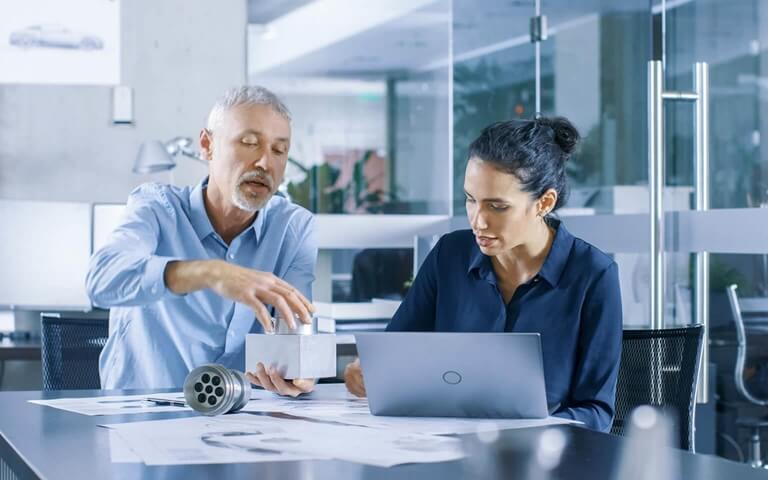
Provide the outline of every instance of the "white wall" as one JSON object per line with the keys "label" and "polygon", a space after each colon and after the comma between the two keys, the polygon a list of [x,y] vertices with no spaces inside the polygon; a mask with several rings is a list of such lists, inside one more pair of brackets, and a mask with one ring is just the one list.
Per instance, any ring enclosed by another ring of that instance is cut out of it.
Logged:
{"label": "white wall", "polygon": [[[111,108],[111,87],[12,85],[0,85],[0,199],[100,202],[124,202],[129,192],[137,185],[147,180],[168,181],[168,173],[143,176],[130,172],[140,143],[148,139],[167,139],[179,135],[197,137],[212,102],[228,87],[245,83],[246,0],[227,0],[223,2],[205,2],[201,0],[123,0],[121,4],[122,46],[122,83],[134,88],[135,125],[112,126],[110,122]],[[206,174],[205,166],[182,160],[174,172],[175,184],[193,184]]]}

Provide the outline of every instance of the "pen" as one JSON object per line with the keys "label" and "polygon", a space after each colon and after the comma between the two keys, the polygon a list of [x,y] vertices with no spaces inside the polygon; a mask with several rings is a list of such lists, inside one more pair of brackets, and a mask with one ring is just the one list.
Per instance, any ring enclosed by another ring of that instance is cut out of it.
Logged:
{"label": "pen", "polygon": [[164,398],[159,398],[147,397],[145,400],[153,403],[158,406],[172,406],[185,407],[186,405],[185,401],[181,400],[176,400]]}

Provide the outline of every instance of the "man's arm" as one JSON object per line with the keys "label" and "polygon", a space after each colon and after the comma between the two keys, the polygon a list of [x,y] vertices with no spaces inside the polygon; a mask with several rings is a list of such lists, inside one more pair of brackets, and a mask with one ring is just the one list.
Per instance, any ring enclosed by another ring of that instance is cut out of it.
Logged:
{"label": "man's arm", "polygon": [[311,304],[298,289],[269,272],[261,272],[218,260],[183,260],[178,258],[159,256],[155,254],[160,236],[160,225],[155,208],[163,214],[167,213],[155,198],[150,186],[143,186],[132,193],[123,222],[112,234],[106,245],[92,256],[86,280],[87,293],[95,306],[105,307],[146,305],[168,296],[184,294],[207,288],[214,290],[218,294],[249,306],[254,310],[257,318],[267,332],[272,329],[271,317],[264,304],[273,305],[291,324],[295,312],[304,323],[310,322]]}
{"label": "man's arm", "polygon": [[617,265],[613,262],[600,276],[587,293],[582,315],[575,369],[568,401],[564,408],[556,412],[555,416],[573,419],[583,422],[588,428],[605,432],[610,429],[614,414],[615,392],[621,354],[622,324],[622,308]]}
{"label": "man's arm", "polygon": [[142,305],[156,301],[170,294],[165,285],[164,272],[167,264],[177,258],[159,256],[155,254],[160,233],[160,224],[153,206],[155,192],[152,186],[145,185],[138,188],[131,194],[123,220],[111,235],[106,244],[91,257],[86,280],[86,288],[88,295],[95,306],[105,307]]}

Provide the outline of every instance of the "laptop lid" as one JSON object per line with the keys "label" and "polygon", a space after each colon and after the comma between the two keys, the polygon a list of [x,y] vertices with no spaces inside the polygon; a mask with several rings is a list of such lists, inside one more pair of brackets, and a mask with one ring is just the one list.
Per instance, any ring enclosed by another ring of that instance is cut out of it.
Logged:
{"label": "laptop lid", "polygon": [[544,418],[548,416],[540,338],[539,333],[459,333],[437,332],[380,332],[376,333],[356,333],[355,336],[371,412],[375,415],[406,416],[501,418]]}

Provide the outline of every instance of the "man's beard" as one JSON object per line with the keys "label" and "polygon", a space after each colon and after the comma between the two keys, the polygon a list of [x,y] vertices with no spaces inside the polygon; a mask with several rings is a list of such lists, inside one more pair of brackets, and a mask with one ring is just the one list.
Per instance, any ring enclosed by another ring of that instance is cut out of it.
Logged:
{"label": "man's beard", "polygon": [[[274,193],[274,181],[271,176],[261,169],[255,171],[247,172],[241,176],[238,180],[236,187],[233,192],[232,199],[233,203],[239,208],[245,211],[251,212],[255,212],[263,208],[270,199]],[[267,186],[269,191],[263,197],[255,195],[243,190],[243,185],[251,181],[256,181],[262,183]]]}

